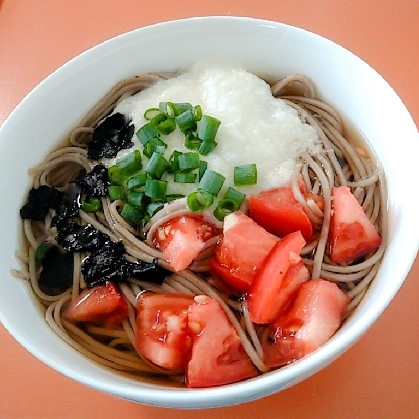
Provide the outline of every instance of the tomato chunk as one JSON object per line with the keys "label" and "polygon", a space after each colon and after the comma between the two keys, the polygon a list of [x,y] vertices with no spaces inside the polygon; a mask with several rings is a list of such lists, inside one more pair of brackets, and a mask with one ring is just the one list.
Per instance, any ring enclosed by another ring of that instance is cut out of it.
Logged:
{"label": "tomato chunk", "polygon": [[301,259],[300,252],[306,243],[300,231],[297,231],[286,236],[277,243],[265,260],[261,269],[249,290],[247,297],[249,313],[253,322],[263,324],[274,322],[279,316],[287,303],[289,298],[293,295],[300,285],[308,279],[308,273],[305,267],[300,264]]}
{"label": "tomato chunk", "polygon": [[241,212],[235,212],[225,217],[222,240],[217,245],[215,251],[215,260],[211,263],[212,270],[228,284],[233,289],[237,291],[244,291],[250,286],[262,264],[263,261],[277,242],[277,238],[258,225],[250,218]]}
{"label": "tomato chunk", "polygon": [[145,293],[140,296],[137,307],[136,332],[136,342],[137,350],[146,358],[155,364],[169,370],[180,371],[184,371],[188,360],[192,342],[189,335],[188,322],[188,306],[193,303],[193,298],[185,295],[157,294]]}
{"label": "tomato chunk", "polygon": [[335,263],[344,264],[350,263],[357,258],[361,257],[374,250],[380,246],[382,239],[375,227],[365,214],[362,207],[348,187],[342,186],[333,189],[333,214],[331,222],[330,241],[331,258]]}
{"label": "tomato chunk", "polygon": [[258,196],[249,196],[249,209],[251,218],[268,231],[281,237],[285,236],[296,231],[301,231],[304,238],[308,241],[313,237],[314,231],[313,225],[302,205],[296,200],[290,187],[284,187],[267,191],[263,191]]}
{"label": "tomato chunk", "polygon": [[105,285],[99,285],[92,288],[83,290],[77,298],[71,301],[63,313],[63,316],[71,322],[90,322],[108,328],[113,328],[119,324],[128,317],[128,306],[126,302],[122,297],[116,285],[108,281]]}
{"label": "tomato chunk", "polygon": [[194,303],[189,308],[189,326],[193,334],[192,356],[187,368],[186,381],[188,388],[209,387],[232,383],[256,376],[258,371],[244,350],[237,332],[231,324],[217,301],[207,296],[197,296]]}
{"label": "tomato chunk", "polygon": [[171,266],[175,272],[177,272],[187,268],[203,249],[207,240],[218,234],[218,230],[210,224],[195,216],[183,215],[172,219],[158,228],[155,234],[154,243],[157,248],[162,251],[163,257]]}
{"label": "tomato chunk", "polygon": [[335,284],[325,280],[320,279],[308,281],[301,285],[296,298],[291,308],[280,317],[276,323],[268,328],[268,335],[263,343],[264,361],[268,367],[277,367],[287,364],[310,354],[326,342],[339,328],[345,311],[349,302],[348,296]]}

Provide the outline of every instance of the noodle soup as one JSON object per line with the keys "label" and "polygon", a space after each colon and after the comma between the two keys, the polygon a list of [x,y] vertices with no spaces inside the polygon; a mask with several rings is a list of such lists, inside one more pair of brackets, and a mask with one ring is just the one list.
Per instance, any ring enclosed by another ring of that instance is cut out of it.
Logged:
{"label": "noodle soup", "polygon": [[[29,280],[52,329],[74,348],[99,363],[133,376],[161,375],[191,387],[213,387],[243,380],[282,367],[308,355],[328,340],[360,302],[379,267],[386,242],[385,200],[383,175],[364,144],[350,145],[344,135],[345,130],[339,113],[317,97],[315,82],[302,75],[285,76],[270,85],[251,73],[227,65],[199,63],[183,74],[148,74],[120,82],[73,130],[66,145],[53,152],[37,167],[32,168],[33,188],[21,213],[26,240],[21,256],[23,267],[16,275]],[[326,331],[315,329],[318,321],[324,322]],[[308,307],[315,307],[309,316],[301,314]],[[356,235],[357,244],[347,239]]]}

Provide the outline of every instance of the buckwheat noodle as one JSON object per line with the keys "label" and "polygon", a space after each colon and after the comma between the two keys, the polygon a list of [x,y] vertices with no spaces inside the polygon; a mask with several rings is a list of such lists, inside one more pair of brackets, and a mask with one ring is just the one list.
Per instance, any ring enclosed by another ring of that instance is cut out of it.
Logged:
{"label": "buckwheat noodle", "polygon": [[[362,299],[378,270],[387,239],[386,220],[386,192],[384,175],[363,144],[350,144],[345,137],[344,123],[335,109],[316,97],[314,85],[309,78],[299,75],[291,75],[283,78],[271,86],[272,94],[297,110],[301,119],[315,128],[324,146],[324,152],[316,155],[303,154],[292,178],[292,187],[294,194],[320,232],[302,251],[303,261],[309,269],[313,279],[322,278],[335,282],[349,295],[351,300],[346,315],[350,314]],[[192,295],[205,294],[216,299],[239,334],[245,350],[257,368],[262,372],[269,370],[263,363],[262,347],[248,313],[246,301],[227,296],[215,285],[208,274],[209,260],[218,237],[208,241],[205,248],[189,269],[170,275],[161,286],[134,279],[120,285],[120,289],[129,306],[129,316],[117,330],[110,330],[90,325],[74,325],[60,315],[68,300],[75,298],[86,286],[80,270],[81,262],[86,254],[74,252],[73,286],[62,294],[53,296],[45,294],[38,285],[39,269],[35,261],[35,248],[45,240],[55,243],[56,230],[51,223],[53,215],[52,209],[43,222],[24,220],[22,224],[23,236],[22,245],[17,255],[22,267],[12,273],[29,282],[35,295],[45,308],[46,319],[51,328],[64,340],[81,353],[101,364],[134,376],[148,374],[168,375],[175,380],[181,380],[175,372],[166,370],[151,363],[135,350],[135,315],[137,296],[146,290],[158,292]],[[133,77],[118,84],[91,110],[70,134],[67,144],[48,155],[42,164],[29,170],[35,187],[49,185],[64,190],[71,178],[82,168],[89,172],[95,164],[87,158],[87,146],[96,125],[113,110],[119,101],[148,87],[157,81],[172,77],[174,73],[160,73]],[[359,263],[345,266],[333,264],[327,255],[327,240],[329,232],[332,203],[332,187],[346,185],[351,189],[368,216],[380,231],[383,239],[380,248]],[[170,211],[162,210],[152,219],[147,227],[145,239],[139,237],[136,230],[119,216],[120,202],[102,198],[103,212],[90,215],[80,210],[80,218],[109,236],[112,241],[121,241],[125,246],[127,258],[133,261],[139,259],[150,262],[157,256],[161,266],[170,270],[170,266],[161,258],[161,253],[151,245],[152,237],[157,228],[171,217],[187,213],[188,209],[183,200],[176,202],[170,207]],[[324,197],[324,207],[320,208],[313,200],[304,198],[298,185],[302,178],[307,190]]]}

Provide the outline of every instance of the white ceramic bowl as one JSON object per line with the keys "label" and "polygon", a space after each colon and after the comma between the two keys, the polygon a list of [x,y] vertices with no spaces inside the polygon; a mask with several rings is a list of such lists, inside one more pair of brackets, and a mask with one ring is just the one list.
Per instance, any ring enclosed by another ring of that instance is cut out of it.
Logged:
{"label": "white ceramic bowl", "polygon": [[[93,388],[131,400],[152,405],[185,408],[201,408],[242,403],[289,387],[312,375],[333,361],[354,343],[375,322],[399,289],[408,273],[418,249],[419,237],[416,209],[412,202],[409,180],[415,178],[419,151],[418,132],[406,108],[391,87],[367,64],[335,43],[301,29],[274,22],[234,17],[206,17],[163,23],[139,29],[112,39],[80,55],[56,71],[32,91],[13,112],[0,130],[0,180],[0,195],[7,203],[0,206],[1,233],[0,240],[0,320],[18,341],[39,359],[64,374]],[[247,381],[218,388],[204,389],[173,389],[124,378],[89,361],[63,342],[50,330],[26,285],[9,274],[10,269],[18,266],[13,255],[19,244],[19,212],[30,181],[26,170],[41,161],[47,153],[113,85],[126,77],[144,72],[185,69],[198,59],[228,59],[261,76],[277,76],[295,72],[311,76],[324,98],[337,108],[364,133],[385,170],[388,181],[389,243],[382,265],[366,296],[356,311],[330,341],[312,355],[292,365]]]}

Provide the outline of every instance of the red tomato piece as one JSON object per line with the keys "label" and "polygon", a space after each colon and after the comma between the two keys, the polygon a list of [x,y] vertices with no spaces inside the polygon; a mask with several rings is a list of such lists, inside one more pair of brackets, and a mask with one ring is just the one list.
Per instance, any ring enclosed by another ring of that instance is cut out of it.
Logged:
{"label": "red tomato piece", "polygon": [[263,324],[274,322],[279,316],[287,303],[288,297],[292,296],[295,291],[301,283],[308,279],[307,274],[301,265],[297,268],[301,260],[300,252],[306,243],[300,231],[298,231],[288,235],[280,240],[268,255],[248,292],[247,298],[250,317],[254,323]]}
{"label": "red tomato piece", "polygon": [[269,367],[277,367],[287,364],[310,354],[326,342],[339,328],[345,311],[349,302],[348,296],[335,284],[324,279],[308,281],[301,285],[296,298],[291,308],[280,317],[276,323],[268,328],[266,337],[262,344],[265,364]]}
{"label": "red tomato piece", "polygon": [[331,258],[335,263],[344,264],[350,263],[357,258],[363,256],[369,252],[374,250],[380,246],[382,239],[375,227],[365,214],[362,207],[347,186],[341,186],[333,189],[333,214],[331,222],[330,240]]}
{"label": "red tomato piece", "polygon": [[281,237],[285,236],[296,231],[301,231],[304,238],[308,241],[313,237],[314,231],[313,225],[302,205],[296,200],[290,187],[284,187],[267,191],[263,191],[257,196],[249,196],[249,209],[251,218],[258,224],[270,232]]}
{"label": "red tomato piece", "polygon": [[154,243],[157,248],[162,251],[163,257],[171,266],[175,272],[177,272],[187,268],[203,249],[207,240],[215,236],[218,232],[216,228],[210,224],[195,216],[183,215],[172,219],[158,228],[155,234]]}
{"label": "red tomato piece", "polygon": [[71,301],[63,313],[65,318],[72,322],[89,322],[103,326],[107,328],[114,328],[128,317],[128,306],[126,302],[122,297],[116,285],[108,281],[105,285],[99,285],[92,288],[83,290],[77,298]]}
{"label": "red tomato piece", "polygon": [[258,375],[258,371],[244,350],[240,338],[217,301],[207,296],[197,296],[194,303],[189,308],[189,325],[193,337],[192,356],[188,364],[186,378],[187,387],[197,388],[217,386],[237,382]]}
{"label": "red tomato piece", "polygon": [[167,294],[157,294],[145,293],[140,296],[137,307],[136,332],[136,342],[137,350],[146,358],[155,364],[166,369],[176,371],[184,371],[188,360],[192,342],[189,335],[188,322],[188,306],[193,303],[193,298],[188,296]]}
{"label": "red tomato piece", "polygon": [[258,225],[250,218],[241,212],[235,212],[225,217],[224,222],[223,236],[221,241],[217,245],[215,251],[215,259],[211,265],[213,271],[217,274],[233,289],[240,292],[246,290],[253,281],[264,260],[276,243],[278,239]]}

